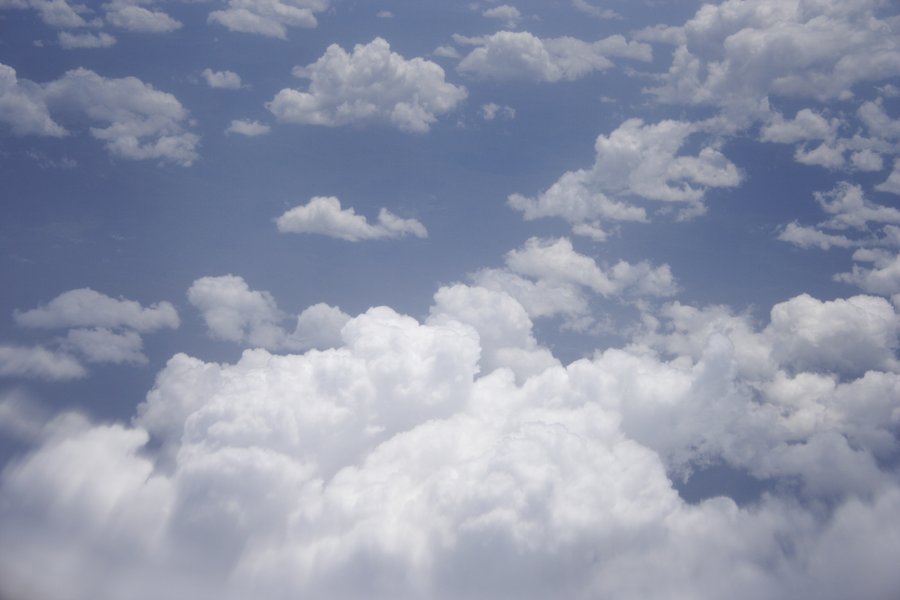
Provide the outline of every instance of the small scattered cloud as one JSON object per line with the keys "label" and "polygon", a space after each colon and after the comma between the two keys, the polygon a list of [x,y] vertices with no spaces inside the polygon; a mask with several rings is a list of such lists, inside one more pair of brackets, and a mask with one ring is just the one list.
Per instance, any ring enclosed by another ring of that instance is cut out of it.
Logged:
{"label": "small scattered cloud", "polygon": [[232,120],[226,130],[227,134],[236,134],[250,137],[254,137],[264,135],[270,132],[271,128],[270,126],[254,120]]}
{"label": "small scattered cloud", "polygon": [[276,220],[278,231],[284,233],[313,233],[353,242],[368,240],[392,239],[410,235],[421,238],[426,238],[428,234],[424,225],[417,220],[400,218],[384,208],[380,209],[376,223],[370,224],[364,216],[356,214],[353,208],[343,209],[338,198],[332,197],[314,197],[305,205],[295,207],[287,211]]}
{"label": "small scattered cloud", "polygon": [[102,32],[96,34],[88,32],[87,33],[73,34],[66,31],[63,31],[58,33],[58,39],[60,46],[64,49],[99,48],[110,47],[116,43],[116,38],[109,34]]}
{"label": "small scattered cloud", "polygon": [[522,18],[522,13],[515,7],[510,5],[504,4],[484,10],[482,14],[485,18],[500,20],[505,28],[510,29],[516,29]]}
{"label": "small scattered cloud", "polygon": [[226,9],[211,12],[208,17],[209,22],[218,24],[233,32],[247,33],[282,39],[287,39],[288,27],[315,28],[318,23],[315,15],[329,8],[329,0],[228,0]]}
{"label": "small scattered cloud", "polygon": [[515,109],[507,105],[499,105],[495,103],[489,103],[481,106],[480,112],[483,119],[487,121],[491,121],[496,119],[503,120],[510,120],[515,118],[516,113]]}
{"label": "small scattered cloud", "polygon": [[115,0],[103,7],[106,9],[105,18],[108,23],[118,28],[139,33],[167,33],[182,28],[182,23],[161,11],[153,10],[140,6],[140,0]]}
{"label": "small scattered cloud", "polygon": [[242,84],[240,76],[236,73],[228,70],[218,71],[214,71],[206,67],[201,74],[209,87],[219,89],[239,89]]}

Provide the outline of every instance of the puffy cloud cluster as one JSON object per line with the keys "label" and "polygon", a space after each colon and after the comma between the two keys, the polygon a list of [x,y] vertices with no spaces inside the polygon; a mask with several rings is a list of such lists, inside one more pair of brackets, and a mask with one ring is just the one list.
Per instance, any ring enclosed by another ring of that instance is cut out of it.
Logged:
{"label": "puffy cloud cluster", "polygon": [[312,305],[298,315],[295,329],[291,334],[281,326],[287,317],[278,307],[276,302],[269,292],[252,290],[243,278],[233,275],[204,277],[194,281],[187,293],[189,302],[201,312],[211,336],[217,339],[273,350],[306,350],[312,348],[329,348],[340,343],[340,330],[350,318],[338,308],[323,304]]}
{"label": "puffy cloud cluster", "polygon": [[634,202],[648,200],[671,204],[686,205],[681,216],[692,216],[704,211],[703,200],[708,189],[738,186],[742,178],[738,168],[722,154],[713,141],[704,145],[696,155],[686,155],[680,152],[692,135],[703,133],[698,124],[667,120],[654,124],[645,124],[641,119],[629,119],[609,135],[599,135],[595,143],[596,159],[592,168],[566,172],[548,189],[535,198],[513,193],[507,202],[527,220],[548,217],[562,218],[575,226],[574,232],[602,241],[607,235],[602,226],[603,221],[647,221],[647,209]]}
{"label": "puffy cloud cluster", "polygon": [[283,233],[313,233],[353,242],[368,240],[392,239],[410,235],[420,238],[426,238],[428,234],[423,224],[415,219],[403,219],[384,208],[380,209],[376,224],[370,224],[364,216],[356,214],[353,208],[342,209],[339,199],[335,197],[314,197],[306,204],[295,207],[287,211],[276,220],[277,229]]}
{"label": "puffy cloud cluster", "polygon": [[103,48],[113,46],[116,42],[116,38],[109,34],[102,32],[96,34],[92,33],[85,33],[75,34],[64,31],[58,34],[58,40],[60,45],[63,49],[86,48]]}
{"label": "puffy cloud cluster", "polygon": [[[879,97],[874,101],[867,101],[860,105],[855,113],[866,134],[861,130],[848,137],[839,134],[850,127],[847,119],[835,118],[827,119],[822,115],[810,109],[799,110],[793,119],[787,120],[779,113],[773,113],[761,130],[761,140],[782,143],[798,143],[794,156],[798,162],[834,169],[848,169],[871,172],[880,171],[884,168],[884,155],[896,155],[900,149],[900,120],[892,119],[886,112],[883,105],[883,98]],[[886,182],[875,188],[880,189],[891,184]]]}
{"label": "puffy cloud cluster", "polygon": [[226,129],[226,133],[242,135],[248,137],[255,137],[267,134],[272,130],[270,126],[260,122],[252,120],[232,120]]}
{"label": "puffy cloud cluster", "polygon": [[[724,589],[739,597],[889,597],[900,583],[894,563],[900,531],[900,489],[891,465],[898,449],[900,377],[896,371],[897,313],[882,299],[862,296],[823,303],[805,295],[777,305],[763,330],[724,309],[670,305],[664,322],[650,323],[629,348],[607,350],[563,367],[535,342],[524,309],[510,296],[476,287],[453,286],[439,290],[426,323],[380,306],[346,322],[334,349],[281,356],[249,349],[236,364],[217,364],[178,354],[165,366],[131,424],[94,424],[76,415],[62,414],[37,432],[33,449],[4,470],[0,484],[0,520],[6,541],[0,548],[0,589],[5,597],[146,599],[190,595],[195,598],[288,597],[413,597],[720,598]],[[677,493],[677,479],[709,464],[727,465],[767,484],[767,494],[742,507],[724,495],[689,504]],[[4,401],[0,408],[26,426],[31,422],[21,402]],[[832,340],[840,338],[856,352],[840,355]]]}
{"label": "puffy cloud cluster", "polygon": [[167,33],[182,28],[182,23],[161,11],[140,6],[147,3],[140,0],[116,0],[104,5],[106,22],[115,27],[133,32],[146,33]]}
{"label": "puffy cloud cluster", "polygon": [[467,95],[465,88],[447,82],[442,68],[435,63],[418,57],[408,60],[391,50],[389,43],[380,37],[367,44],[356,44],[350,54],[336,44],[331,44],[317,61],[307,66],[294,68],[294,75],[310,80],[307,91],[284,88],[266,106],[280,120],[291,123],[331,126],[340,126],[353,123],[386,122],[404,131],[421,133],[428,131],[438,116],[453,110]]}
{"label": "puffy cloud cluster", "polygon": [[483,10],[482,15],[487,18],[499,20],[503,22],[503,26],[509,29],[513,29],[517,27],[522,18],[521,12],[514,6],[504,4]]}
{"label": "puffy cloud cluster", "polygon": [[110,297],[89,288],[82,288],[64,292],[46,304],[30,310],[14,312],[13,319],[19,327],[49,330],[67,330],[66,335],[53,341],[58,350],[48,350],[42,347],[2,346],[0,353],[0,374],[8,376],[53,379],[81,378],[87,374],[78,357],[89,363],[144,364],[148,361],[142,351],[143,345],[141,334],[168,328],[179,328],[180,321],[174,306],[168,302],[161,302],[145,308],[135,301]]}
{"label": "puffy cloud cluster", "polygon": [[212,11],[208,17],[208,21],[223,26],[231,31],[254,34],[286,40],[288,27],[314,28],[318,24],[315,14],[326,10],[329,5],[329,0],[226,0],[226,9]]}
{"label": "puffy cloud cluster", "polygon": [[877,0],[846,2],[839,0],[763,0],[752,2],[727,0],[719,4],[705,4],[682,26],[653,28],[642,32],[643,39],[674,43],[676,47],[672,64],[661,85],[651,90],[662,102],[708,104],[729,108],[735,117],[742,111],[756,112],[768,95],[806,97],[822,100],[850,97],[856,83],[900,76],[900,45],[897,41],[896,19],[882,17],[881,2]]}
{"label": "puffy cloud cluster", "polygon": [[591,257],[577,252],[569,238],[552,239],[530,238],[522,248],[508,252],[505,257],[506,267],[481,269],[472,275],[472,279],[478,286],[509,295],[522,305],[531,318],[563,316],[569,329],[586,329],[592,324],[590,301],[591,297],[667,297],[677,293],[677,286],[668,264],[655,266],[646,261],[634,264],[621,260],[611,267],[601,267]]}
{"label": "puffy cloud cluster", "polygon": [[653,55],[649,44],[626,40],[622,35],[614,35],[592,43],[568,37],[542,39],[528,32],[501,31],[489,36],[473,38],[457,35],[453,38],[458,44],[477,46],[458,63],[457,70],[461,73],[483,79],[513,80],[518,79],[549,82],[578,79],[596,71],[606,70],[615,66],[609,57],[621,57],[636,60],[649,61]]}
{"label": "puffy cloud cluster", "polygon": [[[880,205],[866,198],[862,189],[859,185],[842,182],[828,193],[817,192],[814,197],[821,208],[830,218],[814,226],[807,226],[793,222],[785,226],[777,238],[803,248],[817,247],[823,251],[833,248],[856,248],[852,256],[855,263],[851,272],[836,274],[835,280],[856,285],[868,293],[891,295],[900,291],[900,210],[890,206]],[[872,267],[863,267],[858,263],[870,263]]]}
{"label": "puffy cloud cluster", "polygon": [[158,90],[134,77],[116,78],[105,78],[92,71],[81,68],[66,72],[62,77],[42,85],[17,78],[15,70],[0,63],[0,120],[10,126],[16,135],[35,135],[64,136],[67,131],[51,117],[51,112],[74,113],[97,125],[90,127],[91,136],[104,142],[111,155],[129,159],[161,159],[188,166],[197,158],[198,135],[185,131],[188,112],[173,95]]}
{"label": "puffy cloud cluster", "polygon": [[[31,9],[37,11],[44,23],[51,27],[63,29],[98,28],[107,24],[119,29],[141,33],[167,33],[181,28],[183,24],[161,10],[154,10],[153,0],[113,0],[96,7],[70,3],[66,0],[0,0],[0,9],[8,8]],[[82,48],[102,48],[115,44],[116,40],[113,36],[105,32],[93,33],[72,33],[63,30],[58,37],[60,45],[63,49]],[[103,12],[103,16],[95,15],[100,8]]]}

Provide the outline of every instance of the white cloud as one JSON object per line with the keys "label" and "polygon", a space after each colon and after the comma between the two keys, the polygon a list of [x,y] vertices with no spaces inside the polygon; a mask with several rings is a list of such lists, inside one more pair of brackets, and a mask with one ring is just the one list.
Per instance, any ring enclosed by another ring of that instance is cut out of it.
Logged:
{"label": "white cloud", "polygon": [[[80,68],[66,72],[62,77],[41,86],[39,94],[41,104],[62,112],[73,112],[85,116],[87,120],[105,125],[90,127],[92,136],[105,142],[108,150],[115,156],[131,159],[163,159],[187,166],[197,158],[196,147],[199,138],[194,134],[183,131],[188,113],[173,95],[158,90],[134,77],[114,79],[105,78],[89,70]],[[28,89],[35,89],[29,81]]]}
{"label": "white cloud", "polygon": [[207,21],[220,24],[231,31],[254,34],[286,40],[288,27],[314,28],[318,24],[315,14],[326,10],[329,5],[328,0],[227,0],[227,9],[210,12]]}
{"label": "white cloud", "polygon": [[201,312],[210,334],[217,339],[234,342],[247,343],[255,347],[279,348],[283,343],[285,335],[279,324],[284,316],[269,292],[251,290],[242,277],[231,275],[212,277],[204,277],[194,281],[187,293],[188,301]]}
{"label": "white cloud", "polygon": [[86,372],[76,359],[67,354],[50,351],[42,347],[28,347],[0,344],[0,376],[13,377],[23,377],[56,380],[79,378],[86,376]]}
{"label": "white cloud", "polygon": [[295,330],[289,333],[283,326],[288,316],[278,308],[276,301],[268,291],[252,290],[242,277],[231,275],[199,278],[193,282],[187,293],[189,302],[201,312],[209,333],[213,338],[270,350],[306,351],[313,348],[324,349],[341,344],[341,329],[351,318],[338,308],[321,303],[308,307],[297,316]]}
{"label": "white cloud", "polygon": [[78,4],[73,5],[64,0],[1,0],[0,9],[9,8],[25,9],[30,8],[37,11],[45,24],[52,27],[61,28],[70,28],[83,27],[89,25],[79,13],[86,12],[86,7]]}
{"label": "white cloud", "polygon": [[589,3],[585,0],[572,0],[573,6],[578,10],[593,17],[603,19],[619,19],[622,17],[617,13],[610,9],[603,9]]}
{"label": "white cloud", "polygon": [[495,119],[508,120],[515,118],[516,110],[508,105],[499,105],[495,103],[483,104],[480,111],[482,118],[487,121],[491,121]]}
{"label": "white cloud", "polygon": [[40,86],[28,80],[17,80],[15,70],[0,64],[0,120],[7,122],[17,135],[31,134],[61,136],[67,132],[53,120],[50,113],[74,114],[88,121],[105,125],[89,127],[92,136],[105,142],[108,149],[113,155],[133,160],[150,159],[163,159],[187,166],[197,159],[196,147],[199,140],[197,135],[183,131],[189,114],[173,95],[160,91],[134,77],[114,79],[103,77],[89,70],[81,68],[68,71],[60,78]]}
{"label": "white cloud", "polygon": [[886,33],[893,29],[890,19],[882,19],[877,3],[867,0],[851,3],[828,0],[813,2],[766,0],[750,3],[728,0],[718,5],[706,4],[684,26],[644,31],[647,38],[664,39],[677,43],[673,62],[661,85],[651,90],[660,99],[667,102],[719,105],[729,108],[735,117],[741,111],[754,111],[767,95],[807,97],[823,100],[848,97],[857,83],[884,79],[900,74],[900,47],[893,36]]}
{"label": "white cloud", "polygon": [[10,126],[14,135],[26,135],[30,134],[60,137],[66,134],[65,129],[53,120],[45,103],[41,89],[31,81],[18,79],[15,69],[4,64],[0,64],[0,121]]}
{"label": "white cloud", "polygon": [[651,47],[647,44],[626,40],[622,35],[616,35],[591,43],[568,37],[541,39],[528,32],[501,31],[489,36],[478,38],[467,38],[463,36],[454,36],[456,43],[478,46],[461,60],[456,69],[461,73],[479,78],[507,80],[519,79],[549,82],[579,79],[594,71],[602,71],[614,67],[610,57],[621,57],[648,62],[651,58]]}
{"label": "white cloud", "polygon": [[214,71],[206,67],[201,73],[208,86],[212,88],[223,89],[239,89],[241,86],[241,77],[236,73],[228,70],[220,71]]}
{"label": "white cloud", "polygon": [[393,239],[409,235],[421,238],[427,238],[427,229],[416,219],[402,219],[384,208],[380,209],[376,224],[370,224],[364,216],[356,214],[353,208],[342,209],[339,199],[335,197],[313,197],[307,204],[292,208],[279,217],[276,222],[279,233],[314,233],[354,242],[368,240]]}
{"label": "white cloud", "polygon": [[522,18],[521,12],[514,6],[504,4],[483,10],[482,15],[487,18],[499,20],[503,22],[503,26],[509,29],[513,29],[517,27]]}
{"label": "white cloud", "polygon": [[827,214],[834,215],[821,226],[837,229],[853,228],[858,229],[865,229],[869,223],[885,223],[896,224],[900,223],[900,210],[895,208],[876,204],[866,199],[863,194],[861,186],[842,182],[829,192],[825,193],[818,192],[814,194],[816,201]]}
{"label": "white cloud", "polygon": [[177,30],[182,27],[182,23],[174,19],[164,12],[152,10],[139,6],[140,0],[117,0],[104,6],[106,11],[105,18],[107,22],[116,27],[134,32],[145,33],[165,33]]}
{"label": "white cloud", "polygon": [[788,224],[782,229],[777,238],[782,241],[788,242],[802,248],[816,247],[822,250],[828,250],[833,247],[848,248],[858,245],[856,242],[843,235],[829,234],[815,227],[804,226],[799,224],[795,221]]}
{"label": "white cloud", "polygon": [[575,225],[586,224],[598,227],[603,220],[626,221],[646,221],[648,215],[643,207],[633,204],[631,200],[650,200],[688,205],[682,215],[689,216],[703,211],[703,200],[709,188],[738,186],[742,178],[739,169],[712,144],[703,146],[695,156],[678,154],[690,137],[701,132],[697,125],[684,122],[667,120],[654,124],[646,124],[638,118],[626,121],[608,136],[600,135],[595,142],[596,156],[594,165],[588,169],[567,172],[547,190],[534,199],[513,193],[507,202],[528,220],[546,217],[559,217]]}
{"label": "white cloud", "polygon": [[[841,379],[826,370],[847,359],[874,369],[887,354],[886,337],[865,314],[888,315],[880,301],[859,297],[832,303],[801,296],[775,308],[771,325],[759,332],[742,316],[672,307],[683,327],[666,338],[696,341],[671,360],[655,357],[650,348],[610,349],[564,367],[549,361],[518,383],[509,368],[478,373],[489,344],[530,345],[530,324],[511,298],[462,285],[439,290],[430,321],[424,324],[384,307],[372,309],[342,326],[342,345],[331,350],[279,357],[263,350],[247,351],[236,364],[217,364],[178,354],[169,361],[130,426],[94,424],[76,415],[61,415],[39,433],[34,447],[0,475],[1,524],[6,542],[0,548],[0,588],[6,596],[122,598],[184,597],[233,599],[257,596],[426,598],[493,597],[719,598],[726,589],[740,597],[889,597],[900,583],[895,564],[900,517],[900,489],[889,463],[896,451],[898,373],[871,370],[857,379]],[[744,507],[723,496],[690,505],[679,497],[672,479],[704,465],[721,463],[772,483],[760,499]],[[801,342],[780,359],[796,370],[804,360],[823,372],[787,372],[776,362],[752,376],[740,365],[773,337],[796,335]],[[829,355],[830,336],[850,334],[860,358]]]}
{"label": "white cloud", "polygon": [[102,32],[97,34],[89,33],[74,34],[64,31],[58,33],[58,40],[61,47],[65,49],[90,48],[103,48],[113,46],[116,42],[116,38],[109,34]]}
{"label": "white cloud", "polygon": [[875,189],[879,191],[900,195],[900,159],[896,159],[894,163],[892,172],[889,175],[885,181],[875,186]]}
{"label": "white cloud", "polygon": [[14,320],[21,327],[52,329],[77,327],[82,328],[90,328],[94,327],[107,328],[128,327],[144,333],[164,328],[178,328],[180,323],[176,310],[170,302],[160,302],[145,308],[135,301],[122,298],[116,299],[95,291],[89,288],[82,288],[64,292],[46,304],[30,310],[14,312]]}
{"label": "white cloud", "polygon": [[459,59],[461,56],[458,50],[452,46],[446,45],[440,45],[433,51],[433,55],[446,58]]}
{"label": "white cloud", "polygon": [[861,249],[854,253],[853,258],[859,262],[872,262],[872,268],[866,268],[855,264],[850,272],[835,275],[835,280],[855,285],[867,292],[877,294],[890,295],[900,292],[900,255],[883,251],[865,251]]}
{"label": "white cloud", "polygon": [[315,63],[295,69],[295,75],[310,79],[307,92],[286,88],[277,93],[267,107],[278,119],[290,123],[340,126],[358,122],[386,122],[402,130],[417,133],[427,132],[438,116],[454,109],[467,95],[465,88],[453,85],[445,81],[443,69],[437,64],[421,58],[407,59],[391,51],[388,42],[379,37],[365,45],[357,44],[350,53],[333,43]]}
{"label": "white cloud", "polygon": [[253,120],[232,120],[227,129],[226,128],[226,133],[230,133],[237,134],[249,137],[254,137],[266,134],[270,132],[271,128],[270,126]]}
{"label": "white cloud", "polygon": [[119,333],[103,328],[77,329],[70,330],[62,342],[64,348],[82,355],[86,361],[91,363],[136,364],[147,364],[148,360],[142,351],[143,343],[141,336],[136,331],[126,331]]}

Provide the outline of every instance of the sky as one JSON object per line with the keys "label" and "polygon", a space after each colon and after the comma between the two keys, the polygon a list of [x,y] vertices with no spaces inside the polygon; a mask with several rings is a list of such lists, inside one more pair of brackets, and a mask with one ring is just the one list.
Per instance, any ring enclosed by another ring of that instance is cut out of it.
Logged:
{"label": "sky", "polygon": [[900,164],[900,10],[891,0],[588,0],[437,2],[426,0],[110,0],[0,0],[0,283],[0,596],[3,600],[325,598],[797,599],[894,599],[900,583]]}

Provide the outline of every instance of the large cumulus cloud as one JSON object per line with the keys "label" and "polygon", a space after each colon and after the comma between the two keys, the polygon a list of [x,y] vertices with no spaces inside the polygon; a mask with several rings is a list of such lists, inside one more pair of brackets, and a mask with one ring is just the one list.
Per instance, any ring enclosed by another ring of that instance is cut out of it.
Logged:
{"label": "large cumulus cloud", "polygon": [[[675,304],[635,337],[633,344],[563,366],[535,341],[527,313],[510,295],[477,287],[455,286],[441,289],[426,323],[380,306],[345,323],[336,348],[289,356],[249,349],[235,364],[217,364],[178,354],[165,366],[131,424],[96,424],[76,415],[62,414],[37,431],[34,447],[2,474],[0,520],[8,542],[0,550],[0,587],[7,598],[149,598],[186,595],[198,598],[283,597],[414,597],[719,598],[726,590],[740,597],[841,597],[850,590],[885,599],[900,582],[888,556],[897,555],[900,491],[893,468],[900,422],[900,378],[896,372],[897,314],[879,298],[860,297],[826,302],[803,296],[778,304],[764,327],[721,308],[698,308]],[[746,506],[721,496],[690,505],[677,493],[677,482],[697,468],[721,462],[769,484],[766,495]],[[830,353],[831,338],[856,335],[854,364]],[[522,371],[522,353],[503,353],[511,347],[534,356]],[[20,403],[4,403],[7,412],[25,411]],[[799,340],[794,347],[778,341],[787,334]]]}

